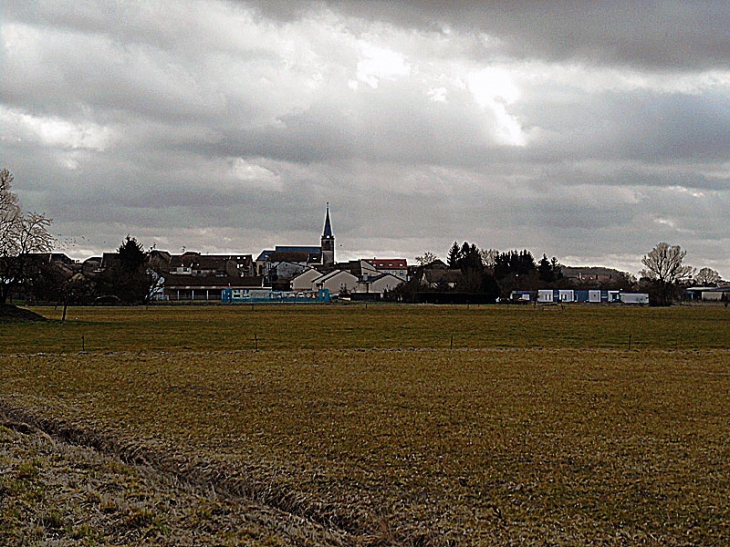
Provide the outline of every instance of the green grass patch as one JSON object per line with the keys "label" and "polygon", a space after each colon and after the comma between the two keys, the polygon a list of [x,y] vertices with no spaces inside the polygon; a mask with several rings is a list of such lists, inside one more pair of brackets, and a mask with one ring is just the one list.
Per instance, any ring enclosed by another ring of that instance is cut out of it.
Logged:
{"label": "green grass patch", "polygon": [[275,305],[241,306],[167,306],[127,308],[70,308],[66,322],[60,322],[61,309],[33,308],[52,321],[44,323],[1,324],[0,353],[79,352],[188,350],[203,351],[263,349],[479,348],[541,348],[693,349],[730,348],[730,311],[721,307],[642,308],[577,305],[562,309],[525,306],[412,306],[372,305],[295,306]]}

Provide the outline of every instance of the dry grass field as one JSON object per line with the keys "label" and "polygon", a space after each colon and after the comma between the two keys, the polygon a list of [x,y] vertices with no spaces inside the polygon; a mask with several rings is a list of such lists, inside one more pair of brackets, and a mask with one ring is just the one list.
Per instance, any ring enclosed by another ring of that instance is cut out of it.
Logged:
{"label": "dry grass field", "polygon": [[[370,306],[246,308],[198,307],[72,309],[67,323],[0,324],[0,404],[5,424],[0,430],[0,544],[107,545],[624,545],[688,546],[729,544],[730,530],[730,314],[725,308],[680,307],[663,310],[577,306],[566,310],[508,307]],[[70,459],[89,462],[69,477]],[[61,311],[45,308],[42,313],[53,320]]]}

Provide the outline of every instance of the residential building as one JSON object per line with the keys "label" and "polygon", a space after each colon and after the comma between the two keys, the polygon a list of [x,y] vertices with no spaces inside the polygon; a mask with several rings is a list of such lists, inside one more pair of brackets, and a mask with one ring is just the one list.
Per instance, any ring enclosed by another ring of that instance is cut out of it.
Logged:
{"label": "residential building", "polygon": [[303,291],[312,290],[316,287],[315,280],[323,276],[323,274],[314,268],[309,268],[291,280],[291,291]]}
{"label": "residential building", "polygon": [[195,252],[187,252],[181,255],[171,256],[167,266],[169,273],[176,275],[188,275],[202,277],[212,276],[217,277],[251,277],[255,275],[255,269],[252,256],[248,254],[234,255],[205,255]]}
{"label": "residential building", "polygon": [[349,272],[342,270],[334,270],[314,280],[314,285],[313,289],[328,289],[333,296],[336,295],[348,294],[354,292],[358,282],[358,278]]}
{"label": "residential building", "polygon": [[398,258],[386,259],[373,258],[360,261],[360,266],[363,277],[388,273],[397,277],[404,281],[408,281],[408,269],[407,260]]}
{"label": "residential building", "polygon": [[374,276],[369,276],[358,281],[354,292],[361,294],[372,294],[381,296],[386,292],[393,291],[396,287],[404,282],[401,278],[395,276],[389,273],[385,273]]}

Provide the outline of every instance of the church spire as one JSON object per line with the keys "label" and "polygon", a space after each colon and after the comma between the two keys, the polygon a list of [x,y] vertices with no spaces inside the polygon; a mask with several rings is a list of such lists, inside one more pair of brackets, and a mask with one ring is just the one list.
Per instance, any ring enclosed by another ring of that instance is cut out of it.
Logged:
{"label": "church spire", "polygon": [[332,238],[334,237],[332,232],[329,211],[329,203],[327,203],[326,215],[324,229],[323,233],[323,237]]}
{"label": "church spire", "polygon": [[329,210],[329,203],[327,203],[326,215],[323,233],[321,238],[322,264],[325,266],[334,266],[335,262],[335,238],[332,231]]}

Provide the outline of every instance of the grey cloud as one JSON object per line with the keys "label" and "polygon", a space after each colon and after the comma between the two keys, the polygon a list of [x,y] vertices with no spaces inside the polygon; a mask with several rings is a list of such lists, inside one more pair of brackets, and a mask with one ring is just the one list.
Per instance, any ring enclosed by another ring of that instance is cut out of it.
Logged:
{"label": "grey cloud", "polygon": [[402,93],[386,91],[363,98],[339,98],[327,103],[316,103],[306,111],[282,117],[280,126],[228,133],[222,141],[212,146],[230,154],[265,155],[282,160],[305,162],[359,158],[369,161],[407,163],[459,163],[478,151],[484,151],[486,138],[479,132],[477,116],[489,117],[474,110],[461,109],[450,105],[429,104],[426,98],[403,88]]}
{"label": "grey cloud", "polygon": [[[656,3],[512,2],[508,3],[366,2],[201,2],[186,0],[162,4],[89,2],[74,4],[6,1],[3,25],[3,166],[12,169],[23,205],[50,214],[59,233],[89,237],[88,247],[110,249],[128,233],[181,248],[256,252],[268,244],[318,242],[325,202],[331,202],[335,233],[343,254],[391,252],[412,257],[428,249],[443,255],[455,238],[495,248],[525,247],[551,255],[625,257],[634,252],[636,260],[660,239],[680,244],[730,277],[728,218],[730,214],[730,174],[727,169],[730,126],[728,64],[728,10],[724,3]],[[482,98],[470,88],[469,75],[496,66]],[[500,138],[500,123],[520,127],[523,139],[508,146]],[[362,60],[378,65],[360,75]],[[33,39],[13,42],[16,30]]]}
{"label": "grey cloud", "polygon": [[[658,2],[636,2],[629,0],[617,0],[605,2],[521,0],[506,2],[443,2],[436,0],[406,0],[398,2],[379,0],[364,2],[354,0],[344,1],[325,2],[330,9],[354,16],[431,30],[441,30],[445,27],[475,33],[485,33],[501,41],[504,50],[515,57],[529,59],[538,58],[556,61],[583,61],[660,69],[674,68],[693,71],[704,68],[730,66],[730,43],[726,33],[730,26],[730,14],[726,3],[709,0],[688,3],[680,0],[666,0]],[[254,3],[263,14],[290,20],[321,6],[323,2],[280,2],[268,0]]]}
{"label": "grey cloud", "polygon": [[564,162],[547,165],[529,183],[538,188],[542,186],[590,186],[596,188],[605,187],[629,187],[633,188],[650,187],[680,187],[690,189],[717,191],[730,191],[730,177],[712,176],[696,171],[683,172],[674,168],[670,165],[645,163],[638,167],[634,161],[614,162],[609,160],[588,166]]}

